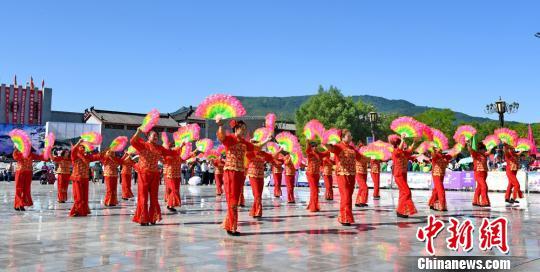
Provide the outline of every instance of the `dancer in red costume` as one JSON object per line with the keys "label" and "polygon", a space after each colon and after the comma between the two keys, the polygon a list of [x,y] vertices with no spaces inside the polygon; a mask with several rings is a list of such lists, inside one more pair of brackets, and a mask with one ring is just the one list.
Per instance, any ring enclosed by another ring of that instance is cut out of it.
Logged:
{"label": "dancer in red costume", "polygon": [[340,193],[340,214],[338,218],[338,222],[345,226],[350,226],[354,221],[352,210],[352,198],[355,186],[355,173],[356,175],[355,166],[356,168],[355,161],[360,155],[355,149],[352,143],[353,138],[349,130],[344,128],[341,132],[341,137],[342,139],[340,143],[334,145],[326,144],[327,149],[335,155],[336,167],[336,173],[339,191]]}
{"label": "dancer in red costume", "polygon": [[158,164],[158,160],[162,157],[178,154],[174,151],[168,150],[157,144],[158,140],[157,134],[153,131],[149,131],[147,141],[144,141],[140,136],[142,132],[139,127],[136,133],[131,139],[131,144],[135,149],[139,155],[139,160],[137,168],[139,177],[138,186],[137,208],[132,222],[136,222],[143,226],[154,225],[163,218],[161,216],[161,211],[158,199],[158,195],[160,180],[160,174]]}
{"label": "dancer in red costume", "polygon": [[240,235],[237,230],[238,218],[238,207],[245,178],[245,173],[244,158],[247,152],[253,151],[253,144],[252,144],[244,139],[247,129],[246,124],[242,121],[231,120],[229,124],[233,131],[233,134],[227,134],[223,126],[223,121],[217,117],[216,122],[218,126],[217,137],[220,142],[225,146],[226,152],[226,156],[224,170],[224,185],[227,203],[227,214],[223,223],[223,227],[229,235]]}
{"label": "dancer in red costume", "polygon": [[404,136],[390,135],[389,138],[389,142],[393,145],[394,151],[392,152],[393,168],[392,170],[394,178],[399,190],[399,194],[398,205],[396,211],[398,217],[406,218],[411,215],[418,213],[412,200],[411,191],[407,183],[408,162],[412,153],[416,141],[407,149],[405,145]]}
{"label": "dancer in red costume", "polygon": [[372,159],[370,162],[370,173],[372,180],[374,184],[373,199],[375,200],[379,200],[380,198],[380,167],[381,161],[379,160]]}
{"label": "dancer in red costume", "polygon": [[445,196],[444,181],[445,172],[448,165],[450,161],[453,157],[448,154],[443,154],[439,148],[434,147],[431,154],[432,172],[432,177],[434,186],[431,197],[428,202],[430,209],[440,211],[447,211],[447,205]]}
{"label": "dancer in red costume", "polygon": [[517,172],[519,168],[518,159],[521,154],[521,152],[516,153],[514,148],[508,144],[504,142],[503,147],[504,156],[506,163],[506,173],[508,180],[508,184],[507,189],[505,195],[505,202],[512,204],[515,203],[519,203],[518,198],[523,198],[523,194],[521,190],[520,191],[520,186],[519,182],[517,178]]}
{"label": "dancer in red costume", "polygon": [[[167,208],[169,211],[176,212],[175,208],[181,206],[180,192],[181,174],[181,166],[184,161],[181,157],[181,151],[184,144],[192,144],[190,143],[183,143],[179,146],[171,150],[176,154],[171,156],[165,156],[163,162],[163,174],[165,181],[166,188],[165,191],[165,199],[167,203]],[[198,154],[198,150],[194,150],[187,159],[193,158]]]}
{"label": "dancer in red costume", "polygon": [[334,155],[330,152],[329,156],[325,156],[322,163],[323,171],[322,170],[325,187],[325,199],[328,200],[333,200],[333,175],[334,169],[333,171],[334,163],[333,159]]}
{"label": "dancer in red costume", "polygon": [[249,179],[254,199],[253,205],[249,215],[254,218],[258,218],[262,217],[262,194],[264,186],[264,177],[265,163],[274,161],[274,157],[270,154],[261,150],[261,146],[267,143],[265,142],[260,144],[252,140],[252,142],[254,145],[254,150],[246,153],[248,161],[248,165],[247,176]]}
{"label": "dancer in red costume", "polygon": [[15,192],[14,209],[18,211],[25,211],[25,206],[33,206],[33,201],[31,195],[31,186],[33,170],[33,160],[45,161],[43,157],[32,152],[26,159],[22,153],[15,149],[13,153],[13,158],[16,162],[15,183]]}
{"label": "dancer in red costume", "polygon": [[71,153],[71,157],[73,168],[71,179],[73,182],[73,188],[74,204],[70,212],[69,216],[87,216],[90,212],[88,201],[89,193],[89,163],[100,159],[101,155],[99,153],[91,154],[86,154],[84,146],[80,144],[84,141],[80,140],[77,144],[72,147]]}
{"label": "dancer in red costume", "polygon": [[280,153],[278,151],[277,155],[278,154],[275,160],[273,161],[272,166],[272,170],[274,185],[274,197],[278,198],[282,196],[282,187],[281,189],[283,174],[284,156]]}
{"label": "dancer in red costume", "polygon": [[103,164],[105,184],[106,186],[106,192],[104,200],[104,206],[116,206],[118,203],[117,195],[118,175],[118,168],[122,163],[124,159],[128,156],[127,153],[123,157],[119,157],[112,150],[108,150],[103,153],[101,160]]}
{"label": "dancer in red costume", "polygon": [[282,153],[284,156],[285,180],[287,189],[287,200],[289,204],[294,204],[295,202],[294,189],[295,185],[296,169],[289,153],[283,150],[282,149]]}
{"label": "dancer in red costume", "polygon": [[[359,189],[357,194],[355,206],[358,207],[367,207],[368,193],[367,179],[369,158],[359,154],[356,159],[355,162],[356,175],[355,176],[356,181],[358,184]],[[359,141],[358,149],[364,145]]]}
{"label": "dancer in red costume", "polygon": [[223,193],[223,182],[224,160],[224,156],[220,155],[220,157],[213,160],[212,162],[215,168],[215,173],[214,171],[216,186],[216,195],[220,197]]}
{"label": "dancer in red costume", "polygon": [[488,173],[487,159],[490,153],[486,148],[485,144],[481,142],[477,143],[476,147],[477,151],[472,149],[470,141],[466,143],[467,148],[473,159],[474,178],[476,182],[476,187],[474,196],[473,201],[473,206],[488,207],[490,206],[490,201],[488,195],[488,187],[486,182]]}
{"label": "dancer in red costume", "polygon": [[58,180],[57,189],[58,190],[57,194],[58,202],[60,203],[64,203],[67,201],[68,191],[71,173],[71,168],[72,164],[70,154],[68,150],[64,150],[60,152],[60,156],[51,156],[51,160],[56,163],[56,172]]}
{"label": "dancer in red costume", "polygon": [[308,163],[306,173],[310,191],[310,199],[307,208],[310,212],[315,212],[320,211],[318,196],[319,192],[319,182],[321,169],[321,165],[324,158],[330,155],[328,151],[322,151],[317,150],[318,145],[316,142],[306,143],[306,147],[307,161]]}
{"label": "dancer in red costume", "polygon": [[130,154],[126,153],[128,155],[124,157],[124,158],[122,162],[121,179],[122,191],[122,198],[123,200],[127,200],[134,197],[133,193],[131,189],[132,173],[135,162],[132,158]]}

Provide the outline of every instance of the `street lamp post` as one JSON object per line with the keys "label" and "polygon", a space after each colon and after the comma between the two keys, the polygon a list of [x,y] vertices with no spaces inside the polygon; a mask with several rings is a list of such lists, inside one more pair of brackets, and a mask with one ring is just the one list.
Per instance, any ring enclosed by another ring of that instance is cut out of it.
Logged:
{"label": "street lamp post", "polygon": [[375,129],[374,131],[375,124],[378,120],[378,116],[379,117],[377,112],[369,112],[368,115],[369,120],[370,124],[371,132],[372,136],[372,140],[375,141]]}
{"label": "street lamp post", "polygon": [[519,107],[519,103],[515,102],[509,104],[500,97],[499,100],[494,103],[487,104],[485,110],[487,114],[497,113],[499,115],[500,127],[504,127],[504,114],[507,113],[509,114],[517,112]]}

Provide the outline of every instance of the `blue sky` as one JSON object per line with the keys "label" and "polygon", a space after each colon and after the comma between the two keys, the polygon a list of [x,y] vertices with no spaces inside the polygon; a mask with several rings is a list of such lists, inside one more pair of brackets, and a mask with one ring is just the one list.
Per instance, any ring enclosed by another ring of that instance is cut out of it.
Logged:
{"label": "blue sky", "polygon": [[540,39],[533,36],[540,31],[540,1],[314,1],[23,1],[10,1],[1,3],[2,17],[1,30],[3,41],[0,45],[0,82],[10,83],[15,73],[23,83],[32,74],[37,82],[45,79],[46,85],[54,89],[53,108],[57,110],[80,111],[92,105],[105,109],[144,112],[154,107],[164,111],[173,111],[182,105],[196,104],[209,94],[218,92],[255,96],[283,96],[313,94],[319,85],[335,85],[348,95],[370,94],[395,99],[405,99],[419,105],[447,107],[473,115],[489,117],[483,113],[483,106],[499,97],[522,104],[519,113],[507,116],[509,120],[540,122],[539,104],[540,74]]}

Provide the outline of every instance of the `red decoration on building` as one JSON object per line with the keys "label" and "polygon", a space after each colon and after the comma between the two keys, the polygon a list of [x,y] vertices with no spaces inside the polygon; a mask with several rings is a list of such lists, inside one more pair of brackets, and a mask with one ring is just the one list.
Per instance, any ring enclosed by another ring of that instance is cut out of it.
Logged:
{"label": "red decoration on building", "polygon": [[35,94],[35,91],[32,89],[30,89],[30,101],[29,106],[29,124],[33,124],[34,122],[34,117],[35,119],[34,112]]}
{"label": "red decoration on building", "polygon": [[21,124],[25,124],[25,115],[27,107],[26,106],[26,102],[27,90],[28,89],[24,88],[20,91],[22,91],[21,104],[20,115],[19,119]]}

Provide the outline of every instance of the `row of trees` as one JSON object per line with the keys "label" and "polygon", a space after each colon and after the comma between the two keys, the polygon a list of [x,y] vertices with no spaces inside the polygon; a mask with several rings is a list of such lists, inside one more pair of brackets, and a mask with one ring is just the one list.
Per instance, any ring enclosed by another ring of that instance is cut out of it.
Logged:
{"label": "row of trees", "polygon": [[[344,96],[338,88],[331,86],[326,90],[320,85],[317,95],[313,96],[300,107],[296,112],[296,120],[297,134],[302,144],[306,141],[303,135],[303,127],[310,119],[317,119],[328,128],[332,127],[349,129],[352,133],[354,139],[365,141],[366,137],[371,136],[371,130],[369,121],[367,117],[369,112],[378,110],[373,105],[367,104],[360,101],[354,102],[352,98]],[[424,112],[413,116],[415,119],[444,132],[449,139],[451,147],[454,143],[452,137],[457,127],[465,123],[457,120],[453,111],[449,109],[429,109]],[[392,114],[379,113],[379,119],[375,126],[374,132],[376,138],[386,140],[387,136],[393,133],[390,129],[390,123],[400,115]],[[488,121],[484,122],[471,122],[466,123],[473,126],[478,130],[477,139],[481,140],[486,136],[493,133],[494,129],[499,127],[498,121]],[[509,122],[506,126],[517,131],[521,137],[527,137],[528,129],[528,125],[523,123]],[[533,132],[537,142],[540,140],[540,122],[532,125]]]}

